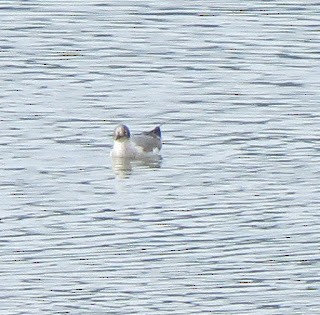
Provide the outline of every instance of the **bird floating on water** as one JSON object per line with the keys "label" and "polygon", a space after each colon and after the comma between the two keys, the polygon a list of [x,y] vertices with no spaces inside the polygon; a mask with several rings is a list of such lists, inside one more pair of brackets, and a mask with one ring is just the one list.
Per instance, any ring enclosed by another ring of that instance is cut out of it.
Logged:
{"label": "bird floating on water", "polygon": [[159,125],[152,130],[143,132],[137,135],[131,135],[129,128],[125,125],[121,124],[115,128],[113,136],[114,142],[113,148],[111,152],[111,157],[117,158],[121,158],[136,159],[142,158],[159,153],[161,149],[162,145],[161,135],[161,131]]}

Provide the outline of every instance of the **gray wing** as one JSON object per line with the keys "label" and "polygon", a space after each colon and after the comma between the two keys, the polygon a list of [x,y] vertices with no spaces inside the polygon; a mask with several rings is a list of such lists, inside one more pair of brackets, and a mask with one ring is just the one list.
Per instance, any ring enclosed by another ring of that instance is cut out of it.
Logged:
{"label": "gray wing", "polygon": [[140,147],[145,152],[152,152],[155,150],[153,149],[158,149],[160,152],[162,145],[161,138],[157,137],[147,134],[142,134],[138,135],[132,136],[132,140],[136,146]]}

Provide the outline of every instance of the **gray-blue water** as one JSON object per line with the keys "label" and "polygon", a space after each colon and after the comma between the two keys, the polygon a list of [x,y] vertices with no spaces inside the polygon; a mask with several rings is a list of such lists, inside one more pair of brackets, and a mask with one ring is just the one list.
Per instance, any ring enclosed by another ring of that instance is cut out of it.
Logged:
{"label": "gray-blue water", "polygon": [[[320,148],[320,1],[142,1],[19,1],[0,1],[0,106],[1,116],[0,161],[1,198],[0,215],[0,314],[217,314],[320,314]],[[114,127],[121,122],[127,124],[133,132],[150,129],[161,123],[164,141],[161,161],[157,163],[134,162],[122,169],[113,168],[109,155]]]}

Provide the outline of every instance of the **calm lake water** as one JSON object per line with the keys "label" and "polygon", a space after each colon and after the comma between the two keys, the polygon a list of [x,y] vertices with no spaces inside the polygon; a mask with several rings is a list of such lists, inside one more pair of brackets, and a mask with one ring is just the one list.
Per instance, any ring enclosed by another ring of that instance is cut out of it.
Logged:
{"label": "calm lake water", "polygon": [[[72,1],[18,1],[0,1],[1,140],[0,279],[1,314],[279,314],[320,314],[320,105],[320,1],[200,1]],[[121,169],[113,167],[109,155],[114,127],[119,123],[126,123],[134,133],[162,124],[164,142],[161,160],[156,162],[135,162]]]}

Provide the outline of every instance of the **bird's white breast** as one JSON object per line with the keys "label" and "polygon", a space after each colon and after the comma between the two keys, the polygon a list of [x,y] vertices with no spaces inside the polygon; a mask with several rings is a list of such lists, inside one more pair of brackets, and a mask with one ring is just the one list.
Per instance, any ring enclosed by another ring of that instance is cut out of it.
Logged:
{"label": "bird's white breast", "polygon": [[139,153],[130,140],[127,140],[123,141],[114,141],[113,150],[112,148],[111,155],[112,157],[131,158],[136,158]]}

